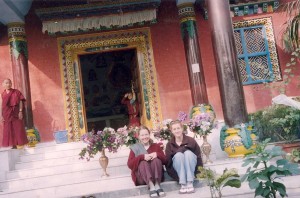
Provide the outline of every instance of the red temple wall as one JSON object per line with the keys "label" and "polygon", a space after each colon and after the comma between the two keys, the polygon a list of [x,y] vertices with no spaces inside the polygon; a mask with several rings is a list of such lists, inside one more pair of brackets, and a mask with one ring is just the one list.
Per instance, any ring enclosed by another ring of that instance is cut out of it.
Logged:
{"label": "red temple wall", "polygon": [[[181,38],[179,21],[175,2],[163,2],[159,10],[158,19],[159,23],[151,27],[152,39],[160,93],[163,116],[164,119],[169,118],[175,119],[179,111],[188,111],[192,105],[187,69],[184,52],[183,42]],[[218,119],[223,119],[221,101],[216,72],[216,64],[214,60],[213,49],[211,38],[211,31],[209,27],[209,21],[204,19],[196,7],[198,35],[201,54],[209,100],[216,112]],[[279,91],[268,89],[262,84],[244,86],[244,92],[247,105],[247,109],[249,113],[254,112],[271,104],[271,98],[279,94]],[[254,16],[240,17],[234,17],[232,21],[244,20],[267,17],[272,17],[274,31],[281,71],[285,69],[286,64],[290,58],[289,54],[284,52],[282,48],[281,34],[286,17],[282,12],[275,13],[259,14]],[[287,96],[294,96],[300,95],[300,90],[297,86],[297,79],[300,74],[299,66],[295,71],[295,76],[287,88]]]}
{"label": "red temple wall", "polygon": [[[28,44],[29,60],[29,66],[34,122],[41,135],[42,141],[48,141],[53,140],[52,131],[65,129],[64,104],[56,36],[55,38],[42,33],[42,26],[40,21],[32,11],[26,18],[26,28]],[[181,37],[177,8],[175,2],[162,1],[158,14],[158,23],[151,26],[151,34],[155,64],[157,72],[157,76],[163,119],[171,118],[175,119],[179,111],[183,111],[188,112],[192,104],[187,68],[183,44]],[[209,101],[215,109],[219,119],[223,119],[220,95],[218,85],[210,31],[208,21],[204,20],[197,9],[197,24],[200,48],[208,92]],[[272,95],[277,95],[268,89],[263,91],[263,85],[252,85],[248,86],[244,86],[245,95],[248,111],[253,112],[266,106],[271,104]],[[12,79],[11,65],[6,27],[1,27],[0,32],[0,81],[7,77]],[[257,18],[272,16],[280,64],[283,68],[289,59],[289,55],[283,52],[280,39],[280,34],[285,18],[282,14],[278,13],[272,14],[263,14],[252,17],[247,17],[233,18],[237,20]],[[296,85],[295,77],[289,85],[289,89],[287,95],[299,95],[300,92]],[[0,145],[2,141],[2,126],[0,123]],[[300,73],[298,68],[297,75]]]}
{"label": "red temple wall", "polygon": [[[64,110],[63,96],[58,53],[57,50],[57,43],[55,37],[51,37],[41,32],[42,26],[40,20],[32,13],[30,13],[26,18],[26,33],[28,44],[28,49],[29,59],[28,61],[32,103],[34,122],[35,127],[39,130],[42,141],[49,141],[53,140],[53,131],[65,129],[66,127],[65,123]],[[7,32],[6,26],[1,29],[0,52],[0,60],[1,58],[0,67],[0,81],[2,82],[4,78],[12,78],[12,69],[9,50]],[[2,126],[0,123],[0,147],[2,142]]]}

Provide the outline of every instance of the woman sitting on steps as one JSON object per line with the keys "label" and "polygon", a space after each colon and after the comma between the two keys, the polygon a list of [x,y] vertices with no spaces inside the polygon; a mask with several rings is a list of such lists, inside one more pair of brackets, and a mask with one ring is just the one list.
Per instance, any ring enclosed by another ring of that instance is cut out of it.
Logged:
{"label": "woman sitting on steps", "polygon": [[165,196],[165,191],[164,193],[163,189],[159,186],[163,179],[163,165],[166,164],[166,157],[162,149],[159,144],[153,143],[150,137],[150,132],[148,128],[144,126],[141,126],[138,132],[139,143],[134,144],[130,149],[131,149],[128,160],[127,165],[131,170],[131,174],[133,182],[137,185],[143,185],[147,184],[149,188],[150,192],[150,197],[156,197],[160,196],[161,197]]}
{"label": "woman sitting on steps", "polygon": [[183,133],[183,127],[180,121],[177,120],[170,123],[170,129],[173,135],[171,139],[167,144],[165,154],[166,152],[167,163],[166,168],[169,175],[173,178],[178,181],[181,186],[179,193],[181,194],[190,193],[194,193],[195,191],[193,183],[198,166],[203,166],[200,148],[194,138],[187,136]]}

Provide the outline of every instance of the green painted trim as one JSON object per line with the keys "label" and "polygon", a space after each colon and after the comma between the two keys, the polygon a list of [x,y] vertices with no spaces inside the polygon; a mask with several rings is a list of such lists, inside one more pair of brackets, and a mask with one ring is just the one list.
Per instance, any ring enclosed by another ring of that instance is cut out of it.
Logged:
{"label": "green painted trim", "polygon": [[20,54],[24,54],[24,55],[27,59],[28,61],[28,53],[27,42],[25,41],[21,41],[15,40],[17,41],[10,42],[11,55],[12,54],[17,60]]}
{"label": "green painted trim", "polygon": [[196,24],[194,20],[188,20],[186,21],[181,23],[180,26],[182,39],[184,39],[184,37],[186,36],[186,32],[190,38],[194,38],[195,35],[197,30],[196,28]]}
{"label": "green painted trim", "polygon": [[[235,17],[238,16],[240,16],[239,13],[241,10],[244,14],[244,16],[248,16],[249,14],[249,9],[252,8],[253,8],[253,14],[250,15],[258,14],[258,10],[259,6],[261,9],[262,7],[263,13],[267,13],[268,6],[270,6],[270,4],[273,8],[273,12],[278,9],[279,5],[279,0],[266,0],[264,1],[256,2],[242,3],[238,4],[234,4],[230,5],[230,11],[232,11],[233,12]],[[204,19],[206,20],[208,19],[207,8],[202,5],[202,10]]]}
{"label": "green painted trim", "polygon": [[90,48],[85,49],[86,52],[96,52],[104,50],[113,49],[124,48],[128,46],[128,44],[120,44],[116,45],[113,45],[105,46]]}

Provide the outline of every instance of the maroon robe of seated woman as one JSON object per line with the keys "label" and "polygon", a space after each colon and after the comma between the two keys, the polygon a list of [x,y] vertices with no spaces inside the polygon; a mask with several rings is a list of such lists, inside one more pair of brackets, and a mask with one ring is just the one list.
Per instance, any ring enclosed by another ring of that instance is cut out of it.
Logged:
{"label": "maroon robe of seated woman", "polygon": [[2,146],[5,147],[28,144],[28,142],[25,130],[24,124],[22,119],[19,119],[20,105],[19,107],[21,100],[24,104],[25,99],[21,92],[15,89],[9,89],[9,90],[8,94],[6,90],[1,94],[2,98],[2,106],[3,126],[3,139]]}

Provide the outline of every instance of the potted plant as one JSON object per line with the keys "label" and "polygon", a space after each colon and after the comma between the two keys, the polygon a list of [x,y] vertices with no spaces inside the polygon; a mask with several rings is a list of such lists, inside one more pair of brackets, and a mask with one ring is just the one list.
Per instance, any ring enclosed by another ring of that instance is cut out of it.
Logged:
{"label": "potted plant", "polygon": [[287,154],[286,159],[287,159],[292,162],[299,163],[300,161],[300,150],[298,147],[297,149],[293,149],[291,153]]}
{"label": "potted plant", "polygon": [[201,167],[197,167],[200,173],[196,175],[198,179],[206,179],[209,187],[211,188],[211,197],[217,197],[221,198],[222,196],[222,189],[227,186],[238,188],[242,187],[241,186],[241,183],[237,169],[233,168],[229,169],[225,169],[222,174],[218,174],[214,171],[208,168]]}
{"label": "potted plant", "polygon": [[95,134],[89,133],[84,134],[81,138],[87,145],[86,147],[82,149],[80,153],[79,152],[80,159],[84,159],[84,158],[88,161],[92,158],[99,152],[101,152],[101,155],[99,159],[99,162],[103,170],[103,172],[102,176],[109,176],[106,171],[106,170],[108,163],[108,159],[106,155],[105,157],[105,149],[106,149],[110,152],[117,152],[118,149],[121,145],[122,141],[121,137],[117,134],[113,128],[107,127],[102,130],[104,131],[99,131]]}
{"label": "potted plant", "polygon": [[295,147],[299,147],[300,143],[295,141],[299,138],[300,130],[300,111],[292,107],[283,105],[273,105],[265,109],[252,114],[250,114],[251,119],[256,127],[256,131],[261,140],[270,137],[273,142],[282,142],[277,144],[281,146],[286,152],[290,152]]}
{"label": "potted plant", "polygon": [[[297,174],[299,173],[298,165],[293,163],[289,163],[288,160],[284,159],[281,157],[284,153],[281,148],[282,147],[275,146],[271,149],[266,149],[268,142],[269,144],[270,139],[266,139],[264,142],[258,143],[253,153],[246,156],[244,160],[243,167],[248,166],[250,167],[247,170],[245,175],[240,179],[243,181],[248,181],[250,189],[255,189],[255,196],[260,196],[270,198],[276,198],[278,192],[282,198],[287,196],[285,184],[278,182],[280,181],[280,177],[285,176]],[[271,160],[273,160],[276,159],[276,164],[271,164]]]}

